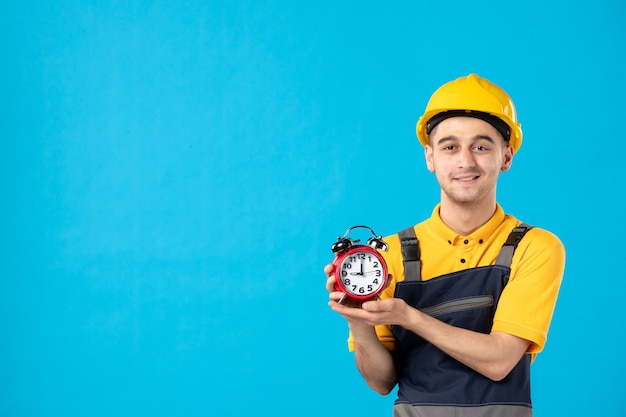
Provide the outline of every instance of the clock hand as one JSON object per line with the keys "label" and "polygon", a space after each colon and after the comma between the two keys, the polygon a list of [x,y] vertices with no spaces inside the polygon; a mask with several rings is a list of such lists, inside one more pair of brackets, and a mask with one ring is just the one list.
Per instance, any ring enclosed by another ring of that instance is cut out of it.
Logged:
{"label": "clock hand", "polygon": [[363,264],[361,261],[360,268],[360,272],[351,272],[350,275],[364,275],[363,268]]}

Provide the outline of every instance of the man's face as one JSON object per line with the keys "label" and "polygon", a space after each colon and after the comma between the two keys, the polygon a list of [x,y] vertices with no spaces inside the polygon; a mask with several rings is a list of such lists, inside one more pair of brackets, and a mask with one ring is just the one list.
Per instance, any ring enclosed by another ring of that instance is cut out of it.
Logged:
{"label": "man's face", "polygon": [[428,169],[435,174],[442,191],[442,203],[447,200],[456,204],[471,205],[495,201],[496,186],[499,173],[509,169],[513,155],[513,148],[506,143],[499,132],[487,122],[476,118],[468,117],[452,117],[441,122],[430,132],[429,143],[425,148],[425,154]]}

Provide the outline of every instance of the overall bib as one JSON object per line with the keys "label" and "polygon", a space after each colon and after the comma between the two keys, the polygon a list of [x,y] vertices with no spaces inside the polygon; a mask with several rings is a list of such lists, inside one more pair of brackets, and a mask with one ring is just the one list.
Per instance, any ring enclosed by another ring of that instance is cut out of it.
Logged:
{"label": "overall bib", "polygon": [[[397,343],[398,397],[394,406],[394,417],[450,416],[469,417],[488,416],[525,417],[532,416],[530,392],[530,355],[525,354],[509,374],[501,381],[495,382],[457,361],[417,335],[399,326],[393,326],[392,330]],[[405,280],[396,285],[395,297],[404,299],[408,304],[448,324],[486,334],[491,332],[493,320],[500,296],[509,279],[511,261],[515,248],[530,226],[522,224],[511,232],[494,265],[478,267],[443,275],[425,281],[421,281],[419,245],[412,227],[399,233],[405,270]]]}

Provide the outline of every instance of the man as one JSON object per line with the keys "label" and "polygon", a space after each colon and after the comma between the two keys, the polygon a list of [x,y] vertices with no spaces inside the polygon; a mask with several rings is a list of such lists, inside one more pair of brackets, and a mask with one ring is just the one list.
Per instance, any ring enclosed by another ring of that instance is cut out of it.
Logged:
{"label": "man", "polygon": [[340,303],[342,293],[335,291],[331,264],[325,267],[331,308],[346,319],[350,328],[349,349],[354,352],[357,367],[369,386],[381,394],[388,394],[398,383],[398,397],[394,406],[394,416],[532,416],[529,367],[534,356],[543,349],[564,270],[565,250],[559,239],[548,231],[527,225],[505,213],[496,200],[496,187],[499,174],[510,169],[512,161],[522,142],[522,132],[513,103],[506,92],[487,80],[473,74],[445,84],[434,93],[417,125],[417,135],[424,148],[427,168],[434,173],[441,189],[441,200],[429,219],[385,239],[390,249],[384,254],[389,268],[390,284],[378,300],[364,302],[360,308]]}

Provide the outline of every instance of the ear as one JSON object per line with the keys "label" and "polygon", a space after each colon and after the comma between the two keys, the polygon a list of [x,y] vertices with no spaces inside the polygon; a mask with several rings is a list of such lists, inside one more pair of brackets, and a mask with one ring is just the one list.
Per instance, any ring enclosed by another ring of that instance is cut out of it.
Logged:
{"label": "ear", "polygon": [[425,145],[424,150],[424,152],[427,168],[432,174],[435,171],[433,157],[433,150],[431,146],[429,145]]}
{"label": "ear", "polygon": [[503,159],[501,169],[502,172],[505,172],[509,170],[512,164],[513,157],[514,153],[513,147],[509,144],[508,143],[504,151]]}

